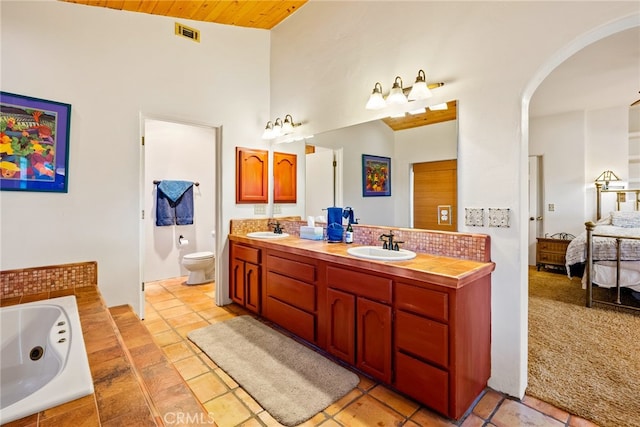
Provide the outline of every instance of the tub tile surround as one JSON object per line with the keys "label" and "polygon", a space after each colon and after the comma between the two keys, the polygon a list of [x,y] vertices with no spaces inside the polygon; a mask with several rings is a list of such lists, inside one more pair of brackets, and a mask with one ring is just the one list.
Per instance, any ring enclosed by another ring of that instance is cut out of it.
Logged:
{"label": "tub tile surround", "polygon": [[[65,265],[26,269],[1,272],[3,288],[12,290],[0,296],[0,305],[5,306],[75,294],[90,368],[94,383],[94,393],[3,425],[6,426],[58,426],[75,425],[98,426],[163,426],[165,417],[169,419],[180,411],[191,414],[202,414],[201,419],[207,420],[207,413],[170,361],[155,343],[151,334],[142,324],[129,306],[107,308],[95,282],[91,284],[87,282],[93,276],[95,281],[96,263],[81,263]],[[59,282],[52,286],[52,278],[68,277],[69,270],[75,271],[78,282]],[[17,278],[21,281],[5,288],[6,281]],[[45,283],[37,283],[37,278],[41,278]]]}
{"label": "tub tile surround", "polygon": [[[379,236],[383,234],[388,234],[391,229],[397,241],[402,241],[401,247],[416,252],[481,262],[487,262],[491,261],[490,244],[490,236],[482,234],[467,233],[378,226],[359,224],[354,224],[354,244],[365,245],[382,246]],[[230,221],[230,234],[237,235],[244,235],[250,232],[272,230],[270,223],[279,222],[284,232],[296,237],[300,237],[300,226],[306,226],[307,222],[302,220],[298,217],[286,217],[284,218],[250,219],[238,219]],[[324,226],[326,236],[326,224],[316,222],[316,226]]]}

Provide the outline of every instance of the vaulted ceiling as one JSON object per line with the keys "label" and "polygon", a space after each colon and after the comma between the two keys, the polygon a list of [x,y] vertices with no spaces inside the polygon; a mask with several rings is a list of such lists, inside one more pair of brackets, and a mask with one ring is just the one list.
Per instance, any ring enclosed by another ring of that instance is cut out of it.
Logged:
{"label": "vaulted ceiling", "polygon": [[305,4],[308,0],[233,0],[216,1],[210,0],[140,0],[134,1],[116,0],[59,0],[66,2],[136,12],[186,19],[245,27],[265,29],[271,29]]}

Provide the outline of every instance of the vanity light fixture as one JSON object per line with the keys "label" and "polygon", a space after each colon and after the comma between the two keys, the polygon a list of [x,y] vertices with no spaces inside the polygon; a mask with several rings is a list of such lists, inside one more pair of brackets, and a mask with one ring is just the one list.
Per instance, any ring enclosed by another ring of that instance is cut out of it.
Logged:
{"label": "vanity light fixture", "polygon": [[601,187],[602,185],[604,190],[607,190],[611,181],[621,181],[621,180],[613,171],[609,170],[606,170],[600,174],[595,180],[596,186],[600,185]]}
{"label": "vanity light fixture", "polygon": [[366,109],[372,110],[376,110],[384,108],[386,104],[382,94],[382,85],[377,81],[366,105]]}
{"label": "vanity light fixture", "polygon": [[426,76],[423,70],[419,70],[418,75],[413,86],[412,87],[408,96],[408,100],[418,100],[430,98],[432,94],[428,87],[426,83]]}
{"label": "vanity light fixture", "polygon": [[[381,83],[377,82],[366,104],[365,108],[371,110],[379,110],[389,106],[405,105],[410,101],[416,101],[430,98],[432,94],[431,90],[445,85],[442,82],[427,84],[424,70],[419,70],[414,85],[406,88],[403,87],[403,82],[401,76],[396,76],[391,90],[386,98],[383,96]],[[440,109],[446,109],[446,107],[436,108],[435,107],[431,110]]]}
{"label": "vanity light fixture", "polygon": [[280,118],[276,118],[274,122],[268,121],[262,136],[263,139],[271,140],[285,135],[289,135],[294,132],[294,128],[301,125],[301,123],[294,123],[292,116],[288,114],[284,117],[284,121]]}
{"label": "vanity light fixture", "polygon": [[276,136],[274,136],[273,127],[273,123],[270,121],[268,121],[266,125],[265,129],[262,136],[262,139],[272,139]]}
{"label": "vanity light fixture", "polygon": [[429,109],[433,111],[442,110],[447,110],[448,108],[448,106],[446,102],[445,103],[435,104],[428,107]]}
{"label": "vanity light fixture", "polygon": [[392,105],[400,105],[405,104],[409,101],[403,91],[403,84],[402,80],[400,76],[396,76],[391,90],[387,98],[387,104]]}

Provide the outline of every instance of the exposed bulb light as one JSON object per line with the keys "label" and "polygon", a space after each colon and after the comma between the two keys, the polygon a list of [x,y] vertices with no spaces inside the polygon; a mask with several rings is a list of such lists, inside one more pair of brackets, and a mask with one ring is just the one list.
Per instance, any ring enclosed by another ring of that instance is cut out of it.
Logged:
{"label": "exposed bulb light", "polygon": [[384,108],[386,104],[382,94],[382,85],[377,81],[365,107],[367,109],[372,110],[376,110]]}
{"label": "exposed bulb light", "polygon": [[270,121],[268,121],[262,136],[262,139],[273,139],[275,136],[273,130],[273,123]]}
{"label": "exposed bulb light", "polygon": [[432,96],[432,94],[428,87],[426,83],[426,76],[423,70],[419,70],[418,75],[414,84],[408,96],[408,100],[417,100],[426,99]]}
{"label": "exposed bulb light", "polygon": [[426,108],[421,108],[417,109],[408,111],[409,114],[414,115],[418,114],[422,114],[426,112]]}
{"label": "exposed bulb light", "polygon": [[394,81],[394,83],[387,99],[387,103],[390,105],[400,105],[405,104],[408,102],[407,98],[404,94],[403,89],[403,83],[401,77],[397,76]]}

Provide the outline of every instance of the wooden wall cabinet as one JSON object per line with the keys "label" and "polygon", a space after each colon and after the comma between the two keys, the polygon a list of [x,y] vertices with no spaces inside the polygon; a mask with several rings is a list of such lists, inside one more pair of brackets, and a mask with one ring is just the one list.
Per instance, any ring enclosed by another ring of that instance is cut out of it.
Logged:
{"label": "wooden wall cabinet", "polygon": [[274,203],[297,203],[297,154],[274,152],[274,157],[273,161],[274,165]]}
{"label": "wooden wall cabinet", "polygon": [[264,150],[236,147],[236,203],[268,203],[268,151]]}
{"label": "wooden wall cabinet", "polygon": [[230,281],[230,296],[233,301],[249,310],[259,314],[261,310],[261,250],[256,248],[246,246],[232,243],[231,248],[230,266],[231,270]]}

